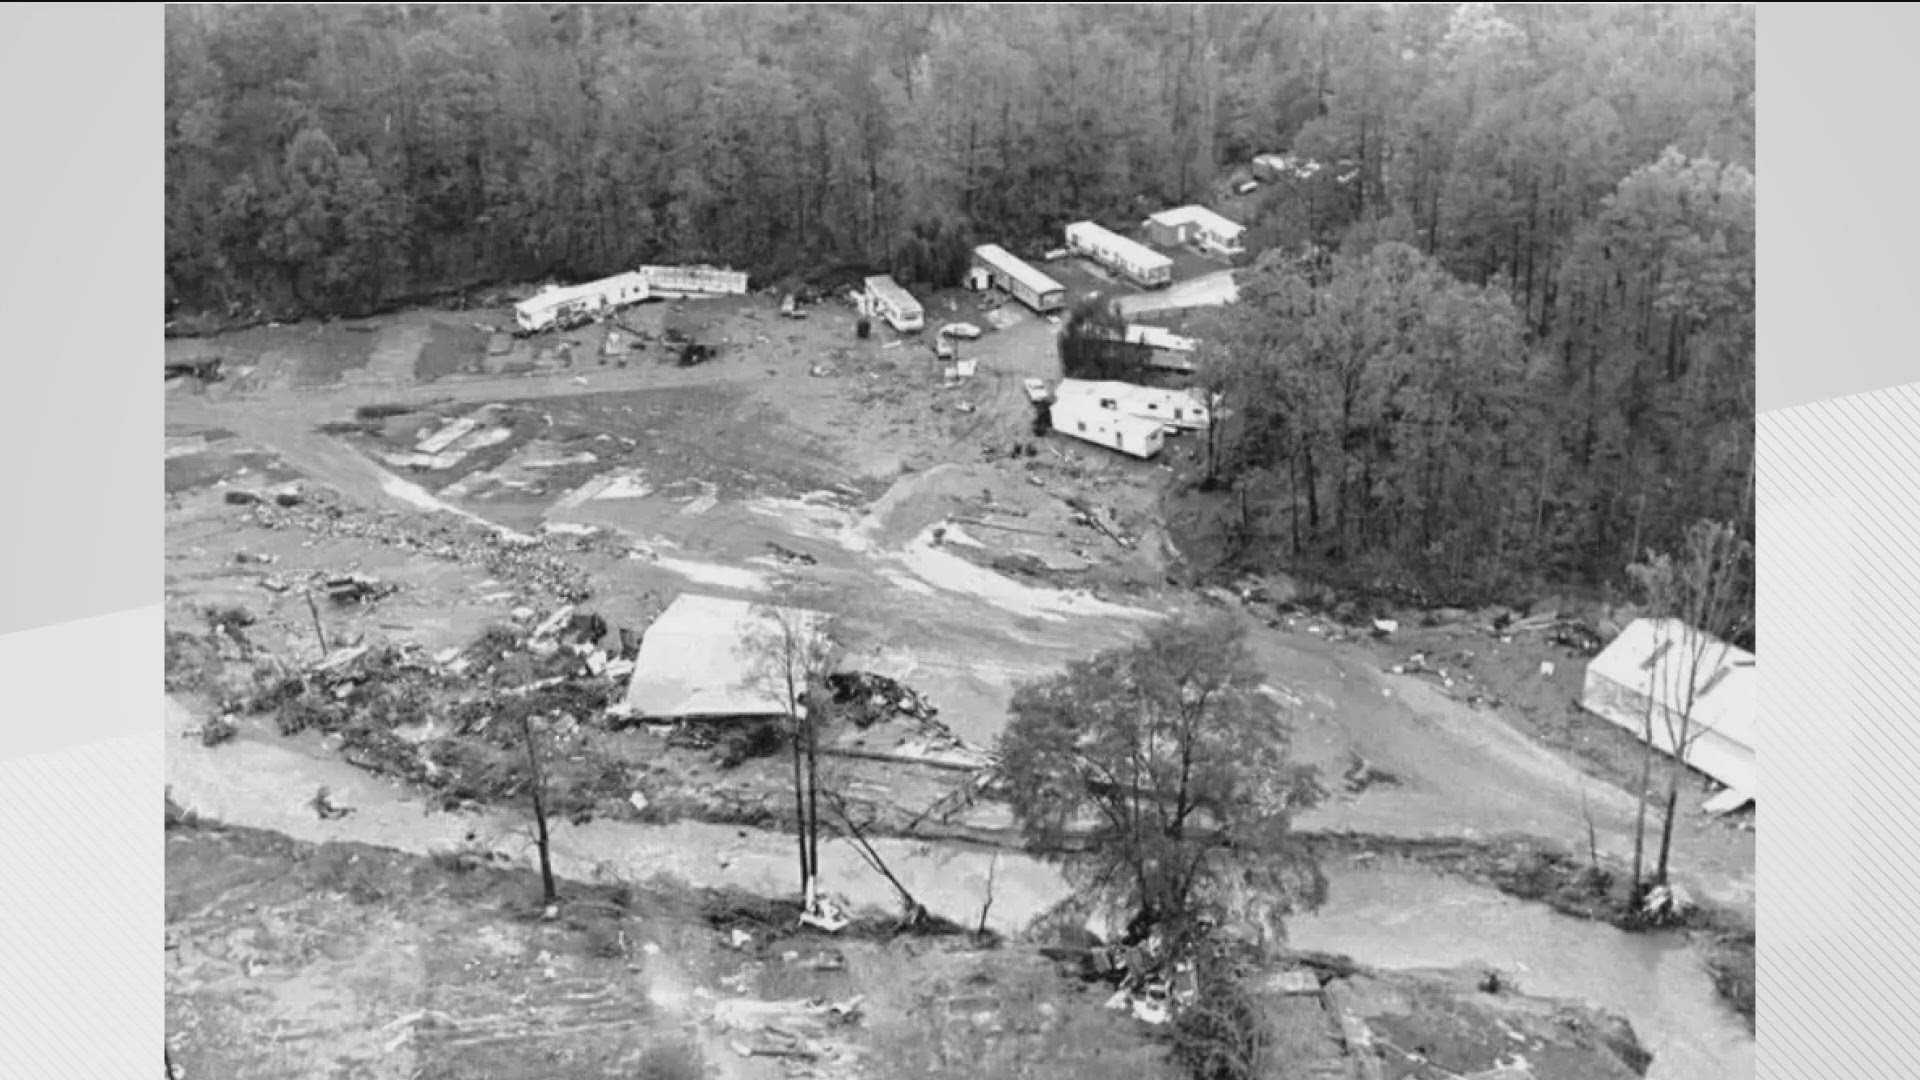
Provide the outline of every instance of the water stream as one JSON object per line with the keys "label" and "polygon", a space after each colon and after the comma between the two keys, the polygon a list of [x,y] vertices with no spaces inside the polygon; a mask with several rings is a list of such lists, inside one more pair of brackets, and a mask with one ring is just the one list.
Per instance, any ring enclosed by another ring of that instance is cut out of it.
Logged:
{"label": "water stream", "polygon": [[[1654,1057],[1650,1080],[1750,1080],[1755,1047],[1741,1019],[1720,1002],[1696,952],[1678,935],[1630,935],[1409,865],[1343,861],[1329,866],[1330,900],[1320,913],[1290,920],[1290,936],[1298,947],[1345,954],[1368,966],[1403,969],[1489,963],[1512,975],[1526,993],[1588,1002],[1626,1016]],[[177,702],[168,701],[167,781],[180,805],[231,824],[274,830],[306,841],[354,840],[422,854],[463,845],[469,836],[520,861],[531,861],[521,813],[456,814],[435,813],[402,787],[349,765],[309,739],[288,740],[250,731],[214,750],[182,735],[198,722]],[[556,871],[578,880],[606,867],[633,881],[664,873],[696,885],[727,885],[779,895],[793,888],[795,851],[792,837],[755,830],[687,822],[661,826],[599,819],[583,827],[556,826]],[[874,842],[891,870],[933,911],[968,926],[978,922],[992,881],[989,926],[1013,933],[1067,894],[1058,872],[1029,858],[954,845],[882,839]],[[898,910],[894,891],[844,840],[822,844],[823,876],[830,890],[858,907]],[[308,804],[320,784],[352,815],[322,822]]]}
{"label": "water stream", "polygon": [[1648,1080],[1752,1080],[1755,1066],[1754,1041],[1741,1018],[1719,999],[1697,951],[1680,934],[1631,935],[1603,924],[1569,918],[1541,905],[1513,899],[1495,891],[1399,862],[1377,866],[1344,862],[1329,866],[1330,897],[1322,912],[1289,920],[1289,937],[1297,947],[1349,955],[1365,964],[1386,969],[1410,969],[1486,963],[1513,977],[1525,993],[1584,1001],[1628,1018],[1644,1046],[1654,1055]]}

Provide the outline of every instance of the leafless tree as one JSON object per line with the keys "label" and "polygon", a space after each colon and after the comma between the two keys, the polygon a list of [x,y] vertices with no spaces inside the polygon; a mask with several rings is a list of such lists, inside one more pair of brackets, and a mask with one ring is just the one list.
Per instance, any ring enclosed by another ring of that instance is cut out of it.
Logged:
{"label": "leafless tree", "polygon": [[792,757],[801,890],[809,912],[814,908],[819,896],[819,709],[816,702],[826,675],[831,673],[839,652],[830,621],[817,613],[773,605],[758,605],[742,648],[752,666],[754,682],[779,698],[786,716]]}
{"label": "leafless tree", "polygon": [[[1752,599],[1745,588],[1752,549],[1731,523],[1702,521],[1690,528],[1677,554],[1656,553],[1630,570],[1658,624],[1652,654],[1646,662],[1649,672],[1649,701],[1645,735],[1663,735],[1671,753],[1660,844],[1651,884],[1667,884],[1675,814],[1679,793],[1694,746],[1709,729],[1697,721],[1699,700],[1723,678],[1733,639],[1751,625]],[[1661,727],[1656,731],[1652,723],[1656,715]]]}

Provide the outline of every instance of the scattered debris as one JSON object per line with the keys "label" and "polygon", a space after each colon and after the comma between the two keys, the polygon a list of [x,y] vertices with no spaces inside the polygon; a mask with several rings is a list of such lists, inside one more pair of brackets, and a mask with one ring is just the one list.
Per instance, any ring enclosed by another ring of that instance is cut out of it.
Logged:
{"label": "scattered debris", "polygon": [[398,591],[398,586],[382,582],[377,578],[355,574],[328,576],[319,584],[332,602],[342,606],[360,603],[369,603],[381,599]]}
{"label": "scattered debris", "polygon": [[938,710],[917,692],[893,679],[869,672],[852,671],[831,673],[825,681],[838,714],[863,729],[901,715],[923,721],[932,721]]}
{"label": "scattered debris", "polygon": [[309,805],[314,809],[321,820],[336,820],[347,816],[354,812],[354,808],[337,806],[332,801],[330,789],[324,785],[319,787]]}

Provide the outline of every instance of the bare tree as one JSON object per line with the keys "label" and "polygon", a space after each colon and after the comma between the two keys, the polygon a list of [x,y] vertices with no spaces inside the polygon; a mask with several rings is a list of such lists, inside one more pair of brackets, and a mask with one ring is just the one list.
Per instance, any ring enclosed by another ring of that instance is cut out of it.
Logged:
{"label": "bare tree", "polygon": [[742,648],[752,666],[754,681],[779,698],[785,714],[792,756],[801,891],[808,911],[815,910],[819,897],[819,815],[818,722],[817,693],[840,652],[827,619],[817,613],[773,605],[758,605]]}
{"label": "bare tree", "polygon": [[550,836],[547,817],[547,780],[539,747],[539,732],[530,708],[515,709],[527,757],[529,770],[529,787],[535,822],[535,835],[542,879],[544,901],[550,906],[557,900],[557,890],[551,862]]}
{"label": "bare tree", "polygon": [[1691,752],[1706,729],[1696,716],[1700,699],[1722,679],[1734,638],[1752,623],[1751,599],[1745,588],[1747,565],[1753,550],[1731,523],[1700,521],[1690,528],[1677,555],[1655,554],[1630,569],[1658,623],[1653,652],[1646,663],[1650,672],[1647,735],[1654,735],[1652,717],[1657,714],[1670,756],[1660,845],[1651,884],[1667,884],[1676,806]]}

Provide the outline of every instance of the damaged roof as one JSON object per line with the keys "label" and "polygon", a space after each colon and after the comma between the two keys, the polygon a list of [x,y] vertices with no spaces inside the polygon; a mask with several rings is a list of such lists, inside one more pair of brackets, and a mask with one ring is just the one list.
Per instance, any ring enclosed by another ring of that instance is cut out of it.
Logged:
{"label": "damaged roof", "polygon": [[639,716],[662,718],[759,717],[783,715],[787,708],[778,691],[759,678],[749,645],[761,626],[772,626],[771,611],[785,613],[791,626],[816,631],[826,619],[820,612],[789,608],[772,609],[742,601],[684,594],[676,598],[644,634],[628,689],[627,702]]}

